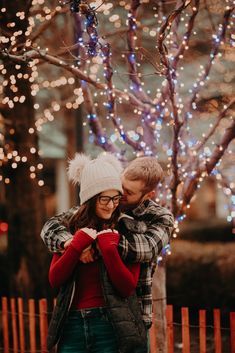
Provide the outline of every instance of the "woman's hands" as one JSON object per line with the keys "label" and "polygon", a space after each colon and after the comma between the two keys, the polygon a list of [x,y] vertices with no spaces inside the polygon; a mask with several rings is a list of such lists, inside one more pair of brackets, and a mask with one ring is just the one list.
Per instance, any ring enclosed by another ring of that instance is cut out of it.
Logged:
{"label": "woman's hands", "polygon": [[[95,239],[102,237],[106,237],[103,239],[106,239],[110,245],[114,245],[117,246],[119,241],[119,236],[117,230],[107,229],[99,232],[96,232]],[[80,261],[84,263],[88,263],[92,262],[96,260],[95,252],[93,248],[90,246],[83,251],[79,259]],[[83,232],[87,228],[84,228],[84,230],[82,228]]]}
{"label": "woman's hands", "polygon": [[117,230],[108,229],[97,233],[97,237],[98,243],[101,241],[106,243],[107,246],[112,245],[117,246],[119,242],[119,232],[118,234]]}
{"label": "woman's hands", "polygon": [[95,240],[97,237],[97,232],[96,230],[92,228],[85,227],[80,229],[80,230],[84,232],[89,235],[89,236]]}
{"label": "woman's hands", "polygon": [[[82,231],[88,235],[93,239],[95,240],[97,236],[97,231],[94,229],[86,227],[79,229],[75,234],[74,236],[80,232],[78,231]],[[64,244],[63,247],[65,251],[69,246],[71,243],[73,239],[72,237],[71,239],[67,240]],[[87,249],[83,250],[85,251],[89,249],[88,247]]]}
{"label": "woman's hands", "polygon": [[[108,229],[98,232],[94,229],[85,227],[86,228],[79,229],[84,232],[88,235],[95,240],[98,237],[105,237],[108,242],[113,245],[118,245],[119,239],[119,235],[117,231],[117,230]],[[96,260],[96,258],[94,255],[94,249],[90,246],[83,250],[79,259],[81,262],[86,263],[92,262]],[[70,245],[73,238],[70,239],[64,243],[64,249],[68,248],[69,244]]]}

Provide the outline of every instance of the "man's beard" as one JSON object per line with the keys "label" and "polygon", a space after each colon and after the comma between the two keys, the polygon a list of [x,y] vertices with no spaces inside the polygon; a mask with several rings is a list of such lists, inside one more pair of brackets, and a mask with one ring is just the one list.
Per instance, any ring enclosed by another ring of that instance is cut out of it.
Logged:
{"label": "man's beard", "polygon": [[143,197],[142,195],[138,202],[132,203],[133,204],[124,203],[123,205],[121,202],[119,206],[121,211],[124,212],[130,210],[132,210],[139,206],[144,200],[143,201]]}
{"label": "man's beard", "polygon": [[122,212],[123,212],[134,209],[136,206],[136,204],[130,204],[132,205],[128,204],[122,204],[120,203],[119,207],[121,211]]}

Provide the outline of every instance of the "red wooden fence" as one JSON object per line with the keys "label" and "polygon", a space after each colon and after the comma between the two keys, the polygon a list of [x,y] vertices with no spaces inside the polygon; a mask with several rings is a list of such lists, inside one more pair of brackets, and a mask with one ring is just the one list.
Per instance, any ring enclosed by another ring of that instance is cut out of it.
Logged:
{"label": "red wooden fence", "polygon": [[[30,298],[27,302],[20,298],[10,298],[2,297],[0,315],[0,340],[2,337],[2,343],[0,342],[0,352],[7,353],[23,353],[27,352],[34,353],[46,353],[46,339],[48,327],[48,304],[46,299],[41,299],[38,301]],[[229,317],[230,327],[225,328],[221,327],[221,314],[219,309],[213,309],[213,325],[206,325],[206,310],[199,310],[199,321],[197,326],[190,325],[189,314],[189,309],[185,307],[181,309],[181,323],[174,322],[173,317],[173,307],[168,305],[166,311],[167,333],[166,331],[167,341],[167,353],[174,353],[176,346],[178,352],[180,347],[183,353],[192,353],[191,335],[191,331],[197,329],[198,344],[195,351],[195,341],[194,344],[194,351],[201,353],[207,353],[207,331],[213,329],[213,353],[235,353],[235,312],[231,312]],[[158,322],[153,318],[153,324],[150,330],[150,353],[158,353],[157,334]],[[225,348],[223,347],[222,332],[226,331],[227,342]],[[176,340],[176,330],[178,338]],[[180,344],[176,341],[180,339]],[[179,330],[181,331],[179,339]],[[212,351],[210,346],[210,352]]]}

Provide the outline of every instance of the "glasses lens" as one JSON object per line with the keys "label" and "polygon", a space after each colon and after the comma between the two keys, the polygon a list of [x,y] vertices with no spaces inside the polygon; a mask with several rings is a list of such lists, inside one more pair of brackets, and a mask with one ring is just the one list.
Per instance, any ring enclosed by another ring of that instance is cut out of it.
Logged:
{"label": "glasses lens", "polygon": [[112,201],[114,205],[118,205],[121,198],[121,195],[117,195],[113,197],[105,196],[101,196],[99,197],[99,201],[101,205],[108,205],[111,200],[112,200]]}
{"label": "glasses lens", "polygon": [[110,201],[111,198],[107,196],[100,196],[99,199],[100,204],[103,205],[107,205]]}
{"label": "glasses lens", "polygon": [[113,196],[112,200],[115,205],[119,204],[119,202],[121,198],[121,197],[122,196],[118,195],[114,197]]}

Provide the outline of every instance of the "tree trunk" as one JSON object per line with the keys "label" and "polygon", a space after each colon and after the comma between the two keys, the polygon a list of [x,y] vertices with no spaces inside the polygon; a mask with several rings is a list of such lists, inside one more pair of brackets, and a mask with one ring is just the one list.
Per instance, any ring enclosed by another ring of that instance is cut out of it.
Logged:
{"label": "tree trunk", "polygon": [[[10,104],[6,104],[3,112],[4,118],[7,122],[5,129],[5,154],[8,155],[8,160],[4,167],[4,177],[10,179],[10,183],[6,185],[6,202],[7,216],[9,225],[8,246],[9,294],[16,296],[31,297],[38,298],[46,295],[48,286],[47,284],[48,260],[49,257],[40,237],[40,232],[45,216],[42,190],[38,184],[38,179],[37,174],[38,170],[39,156],[31,148],[37,149],[38,143],[37,133],[29,134],[29,128],[35,128],[35,118],[33,102],[33,97],[31,94],[31,84],[28,79],[31,74],[31,68],[26,64],[19,66],[7,59],[3,63],[6,70],[5,77],[11,84],[6,85],[4,93],[9,99]],[[15,2],[7,1],[0,1],[0,4],[7,9],[2,22],[2,30],[6,33],[22,30],[22,35],[16,39],[22,43],[26,42],[25,41],[24,33],[28,25],[27,14],[27,7],[24,0]],[[16,13],[21,11],[26,13],[25,19],[22,20],[15,16]],[[30,177],[30,167],[35,167],[36,178]],[[21,104],[16,97],[20,98],[25,97],[25,101]],[[10,22],[16,24],[13,28],[6,25]],[[27,162],[22,161],[22,157],[27,157]],[[19,162],[16,158],[16,154],[21,158]]]}
{"label": "tree trunk", "polygon": [[154,320],[153,324],[155,325],[156,329],[156,333],[157,353],[167,353],[167,336],[166,331],[167,327],[166,320],[166,272],[164,259],[158,266],[157,270],[155,272],[153,279],[153,285],[152,289],[153,293],[153,302],[154,306],[153,308],[154,316]]}

